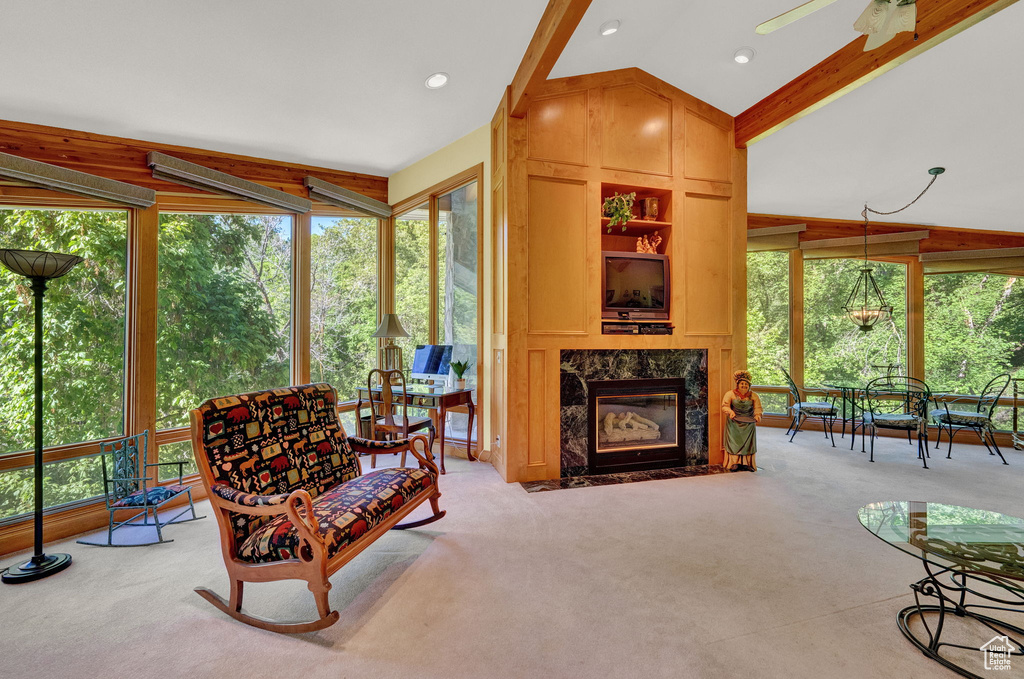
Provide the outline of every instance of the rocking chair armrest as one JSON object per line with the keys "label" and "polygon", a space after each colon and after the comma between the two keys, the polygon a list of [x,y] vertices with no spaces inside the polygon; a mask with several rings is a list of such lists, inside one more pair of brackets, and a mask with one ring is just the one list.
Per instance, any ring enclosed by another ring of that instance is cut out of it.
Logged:
{"label": "rocking chair armrest", "polygon": [[121,482],[126,481],[150,481],[154,480],[150,477],[118,477],[116,478],[111,478],[107,479],[107,483]]}
{"label": "rocking chair armrest", "polygon": [[210,492],[221,500],[241,508],[231,510],[243,513],[250,513],[267,514],[263,511],[255,512],[247,511],[257,508],[274,508],[280,510],[271,513],[283,513],[283,509],[291,494],[289,493],[270,495],[263,495],[248,493],[220,483],[210,485]]}
{"label": "rocking chair armrest", "polygon": [[[429,449],[427,437],[415,433],[408,438],[386,441],[371,440],[349,435],[348,440],[354,451],[360,454],[370,454],[383,452],[399,452],[406,450],[412,453],[419,463],[420,468],[426,470],[434,475],[435,479],[439,473],[437,466],[433,461],[433,456]],[[413,444],[417,440],[423,443],[423,452],[418,451]]]}

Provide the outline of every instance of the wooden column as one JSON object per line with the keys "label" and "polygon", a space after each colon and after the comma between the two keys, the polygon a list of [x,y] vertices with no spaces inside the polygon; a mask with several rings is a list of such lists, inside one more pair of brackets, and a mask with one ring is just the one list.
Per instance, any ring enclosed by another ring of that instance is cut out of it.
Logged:
{"label": "wooden column", "polygon": [[430,307],[428,311],[428,342],[432,344],[439,344],[439,321],[437,312],[438,308],[440,283],[438,270],[439,262],[438,252],[439,240],[439,213],[437,195],[432,195],[428,200],[428,226],[429,230],[428,241],[429,252],[428,257],[429,266],[428,279],[429,292],[428,296]]}
{"label": "wooden column", "polygon": [[126,435],[134,435],[148,429],[150,433],[149,457],[152,462],[157,460],[156,431],[157,302],[159,208],[155,205],[145,209],[132,209],[128,210],[126,308],[125,331],[125,356],[124,429]]}
{"label": "wooden column", "polygon": [[789,269],[790,308],[789,321],[790,359],[789,372],[794,382],[798,385],[802,385],[804,381],[804,267],[803,254],[800,249],[790,250]]}
{"label": "wooden column", "polygon": [[925,379],[925,358],[924,301],[924,276],[922,263],[915,257],[907,261],[906,272],[907,319],[907,339],[908,375],[923,380]]}
{"label": "wooden column", "polygon": [[309,213],[293,215],[292,224],[291,308],[291,347],[290,378],[293,385],[306,384],[311,381],[310,352],[311,250],[311,229],[312,217]]}
{"label": "wooden column", "polygon": [[[377,317],[379,321],[385,313],[394,313],[395,306],[395,216],[378,220],[378,246],[377,259],[378,265],[377,288]],[[378,367],[383,367],[382,349],[386,340],[378,338]]]}

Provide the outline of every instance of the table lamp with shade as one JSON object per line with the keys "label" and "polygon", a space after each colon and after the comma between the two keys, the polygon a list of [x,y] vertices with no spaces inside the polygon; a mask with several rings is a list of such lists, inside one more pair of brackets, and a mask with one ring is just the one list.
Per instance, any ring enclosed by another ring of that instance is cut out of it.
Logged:
{"label": "table lamp with shade", "polygon": [[47,555],[43,553],[43,405],[43,355],[42,316],[43,300],[48,280],[61,277],[83,260],[79,256],[26,250],[0,249],[0,263],[10,271],[30,279],[34,298],[34,376],[35,382],[34,421],[34,553],[29,561],[9,568],[0,578],[4,583],[13,584],[28,582],[44,578],[68,567],[72,560],[69,554],[53,554]]}
{"label": "table lamp with shade", "polygon": [[373,337],[378,338],[385,338],[387,342],[383,348],[383,365],[385,370],[403,370],[402,349],[394,343],[394,338],[406,338],[410,336],[401,323],[396,313],[385,313]]}

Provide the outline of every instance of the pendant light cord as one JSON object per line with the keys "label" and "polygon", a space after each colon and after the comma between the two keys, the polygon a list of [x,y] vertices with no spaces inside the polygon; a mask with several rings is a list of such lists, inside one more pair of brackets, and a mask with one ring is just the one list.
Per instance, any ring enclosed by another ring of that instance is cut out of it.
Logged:
{"label": "pendant light cord", "polygon": [[928,171],[932,176],[931,180],[918,196],[909,203],[903,207],[889,212],[878,211],[871,208],[865,203],[864,208],[861,214],[864,219],[864,252],[865,266],[867,266],[868,259],[867,248],[867,239],[868,235],[867,231],[869,222],[868,213],[885,216],[895,214],[903,211],[907,209],[917,202],[931,187],[940,174],[944,173],[944,168],[933,168]]}

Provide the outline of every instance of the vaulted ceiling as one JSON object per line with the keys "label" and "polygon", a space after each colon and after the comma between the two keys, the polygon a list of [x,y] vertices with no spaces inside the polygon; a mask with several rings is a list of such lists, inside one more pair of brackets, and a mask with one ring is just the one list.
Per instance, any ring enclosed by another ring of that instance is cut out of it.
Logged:
{"label": "vaulted ceiling", "polygon": [[[9,28],[0,42],[0,118],[388,175],[488,122],[503,90],[513,77],[547,1],[477,2],[470,0],[313,1],[294,3],[183,0],[173,3],[138,3],[95,0],[0,0],[0,14]],[[1014,168],[1024,149],[1024,129],[1017,119],[1024,103],[1024,69],[1010,51],[1024,28],[1024,3],[1018,3],[749,147],[749,211],[856,220],[865,200],[881,211],[901,207],[925,186],[929,166],[944,165],[948,171],[922,201],[899,216],[898,221],[1024,232],[1015,197],[1022,184]],[[855,38],[852,24],[866,0],[842,0],[768,36],[755,35],[753,26],[798,4],[798,0],[722,0],[700,3],[671,0],[594,0],[550,77],[637,66],[731,114],[740,113]],[[450,85],[434,92],[423,87],[424,78],[437,70],[452,74]],[[756,59],[742,66],[732,60],[736,48],[754,47]],[[597,28],[610,18],[622,21],[619,33],[601,38]]]}

